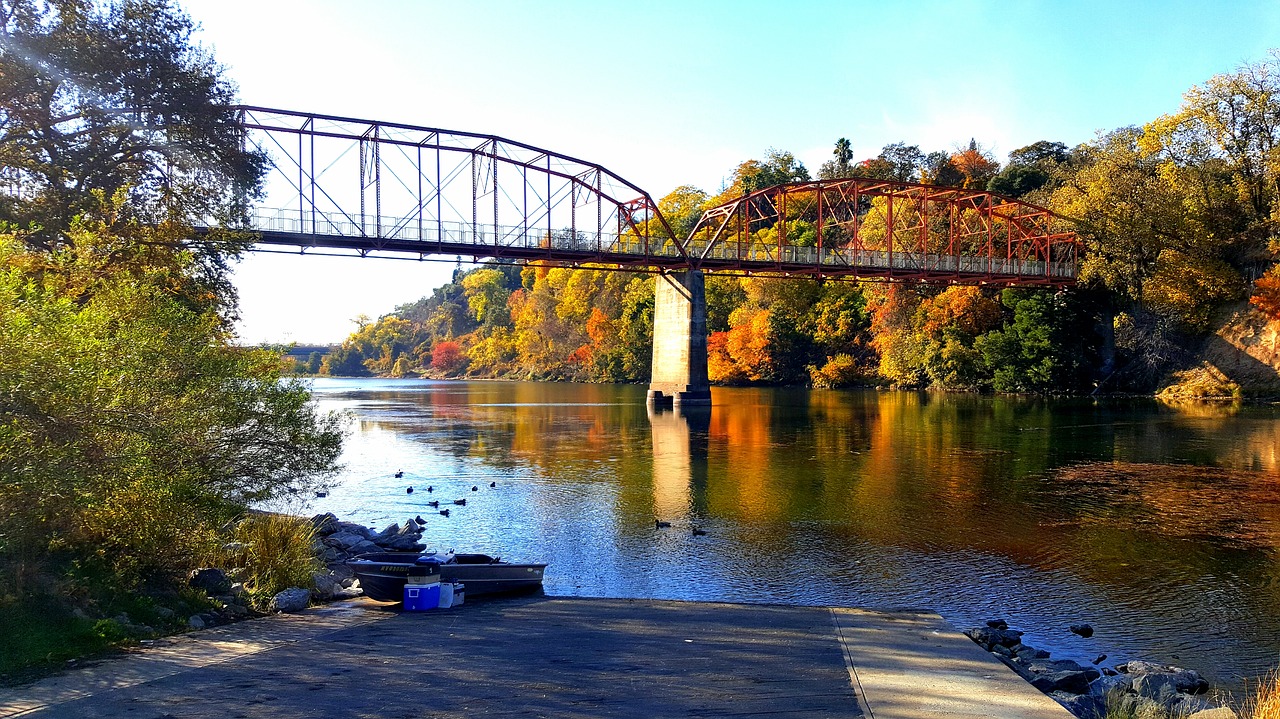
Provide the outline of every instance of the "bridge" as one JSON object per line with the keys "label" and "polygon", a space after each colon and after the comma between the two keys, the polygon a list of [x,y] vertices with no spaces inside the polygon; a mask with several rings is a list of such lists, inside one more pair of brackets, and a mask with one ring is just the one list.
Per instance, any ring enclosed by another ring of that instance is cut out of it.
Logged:
{"label": "bridge", "polygon": [[1062,286],[1075,282],[1081,249],[1075,234],[1047,209],[984,191],[855,177],[790,183],[748,192],[706,210],[687,234],[676,234],[650,194],[600,165],[492,135],[250,106],[238,108],[247,143],[271,156],[274,171],[268,180],[268,204],[251,209],[246,229],[256,232],[258,244],[314,253],[404,257],[465,256],[658,273],[651,401],[690,404],[710,403],[706,370],[704,272],[763,276],[866,279],[1008,286]]}

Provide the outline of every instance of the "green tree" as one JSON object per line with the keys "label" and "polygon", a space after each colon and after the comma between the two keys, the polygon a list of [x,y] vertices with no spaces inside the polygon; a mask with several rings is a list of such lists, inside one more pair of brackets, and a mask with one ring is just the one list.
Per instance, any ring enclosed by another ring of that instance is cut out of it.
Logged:
{"label": "green tree", "polygon": [[1046,392],[1080,390],[1086,386],[1096,349],[1090,329],[1090,313],[1081,305],[1080,298],[1068,292],[1049,292],[1041,290],[1005,290],[1002,295],[1002,304],[1012,311],[1012,321],[1004,327],[977,338],[975,348],[992,374],[992,385],[997,392]]}
{"label": "green tree", "polygon": [[854,176],[854,168],[852,164],[853,152],[850,140],[842,137],[837,140],[833,151],[834,159],[822,164],[818,172],[818,177],[822,179],[836,179]]}
{"label": "green tree", "polygon": [[[234,105],[235,88],[209,54],[190,41],[196,25],[169,0],[122,0],[118,2],[3,0],[0,4],[0,104],[5,114],[0,129],[0,163],[7,181],[22,186],[22,193],[0,195],[0,218],[29,229],[22,241],[47,251],[68,243],[72,218],[98,209],[97,193],[109,196],[126,190],[122,215],[149,223],[173,221],[186,226],[209,217],[232,221],[245,209],[243,201],[256,195],[266,162],[265,154],[244,149]],[[221,253],[196,251],[200,260],[217,265],[225,258]]]}
{"label": "green tree", "polygon": [[[102,266],[101,257],[78,249],[95,246],[109,229],[100,222],[76,221],[67,229],[74,247],[52,255],[28,251],[14,234],[0,235],[0,394],[0,488],[0,586],[22,592],[52,591],[66,582],[88,581],[81,591],[132,591],[140,581],[174,580],[207,551],[219,525],[248,505],[296,495],[332,471],[341,446],[340,416],[317,414],[304,384],[280,378],[279,352],[237,348],[214,309],[193,309],[148,276]],[[79,286],[79,273],[88,270],[98,276],[97,286],[86,296]]]}

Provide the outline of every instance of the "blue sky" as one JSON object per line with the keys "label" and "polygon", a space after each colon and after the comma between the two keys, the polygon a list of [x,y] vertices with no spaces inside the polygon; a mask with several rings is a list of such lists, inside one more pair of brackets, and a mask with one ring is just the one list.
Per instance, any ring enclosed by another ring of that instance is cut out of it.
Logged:
{"label": "blue sky", "polygon": [[[1077,145],[1098,131],[1149,121],[1177,109],[1183,91],[1280,46],[1280,2],[706,2],[516,2],[187,0],[184,5],[203,28],[198,38],[227,68],[247,103],[496,134],[599,163],[660,197],[681,183],[715,191],[737,163],[776,148],[792,151],[812,170],[829,158],[835,138],[849,137],[859,159],[874,156],[885,143],[903,141],[930,150],[951,150],[974,137],[1002,160],[1009,151],[1046,138]],[[451,264],[251,255],[237,269],[244,341],[325,342],[342,340],[360,313],[377,317],[447,281]]]}

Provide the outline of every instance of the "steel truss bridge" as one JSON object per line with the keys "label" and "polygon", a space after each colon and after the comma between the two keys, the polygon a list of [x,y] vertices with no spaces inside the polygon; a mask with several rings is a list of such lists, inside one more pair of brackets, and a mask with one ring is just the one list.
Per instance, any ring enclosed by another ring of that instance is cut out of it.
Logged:
{"label": "steel truss bridge", "polygon": [[601,166],[496,136],[257,107],[240,107],[246,143],[269,154],[275,170],[268,182],[268,202],[279,206],[253,208],[247,229],[259,234],[259,245],[290,247],[306,252],[425,258],[434,255],[481,257],[643,271],[699,269],[724,273],[788,276],[875,278],[944,283],[1014,285],[1066,285],[1076,280],[1081,244],[1050,210],[983,191],[858,178],[789,183],[748,193],[706,210],[687,236],[677,236],[650,194]]}

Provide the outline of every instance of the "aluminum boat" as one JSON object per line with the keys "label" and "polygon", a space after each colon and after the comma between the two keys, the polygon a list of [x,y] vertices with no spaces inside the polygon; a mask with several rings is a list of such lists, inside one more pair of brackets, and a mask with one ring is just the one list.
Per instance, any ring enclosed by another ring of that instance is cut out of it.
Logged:
{"label": "aluminum boat", "polygon": [[411,570],[434,575],[438,569],[441,582],[464,582],[467,596],[533,591],[541,587],[546,563],[510,563],[486,554],[448,554],[405,552],[385,552],[359,555],[345,563],[353,570],[365,595],[380,601],[402,601],[403,589]]}

